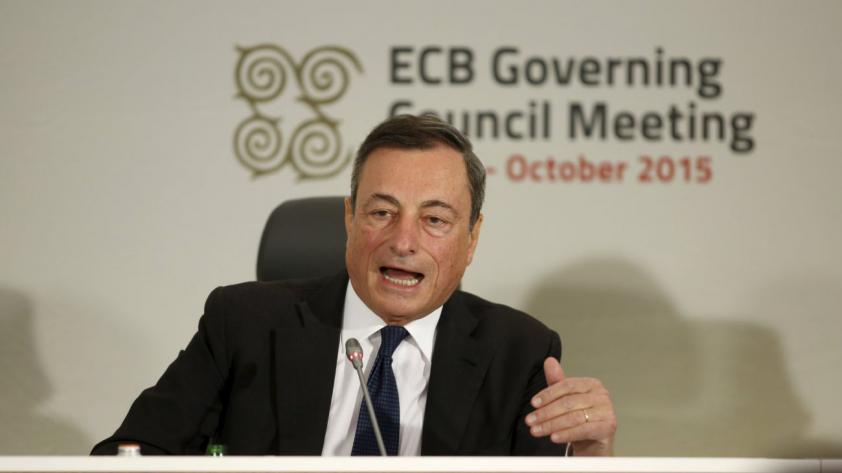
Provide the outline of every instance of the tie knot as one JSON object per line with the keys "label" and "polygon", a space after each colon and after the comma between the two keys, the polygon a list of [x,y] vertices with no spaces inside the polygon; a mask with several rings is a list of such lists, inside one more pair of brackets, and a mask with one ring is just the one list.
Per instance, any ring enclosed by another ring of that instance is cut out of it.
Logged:
{"label": "tie knot", "polygon": [[403,326],[387,326],[380,329],[381,339],[381,345],[379,351],[378,356],[385,356],[390,358],[398,346],[409,333]]}

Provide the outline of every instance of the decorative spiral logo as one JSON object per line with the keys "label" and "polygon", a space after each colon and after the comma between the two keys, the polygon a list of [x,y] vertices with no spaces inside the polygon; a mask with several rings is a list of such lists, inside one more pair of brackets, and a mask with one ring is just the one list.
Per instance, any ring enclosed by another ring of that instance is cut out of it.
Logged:
{"label": "decorative spiral logo", "polygon": [[[362,72],[362,67],[355,55],[346,49],[336,46],[319,47],[309,52],[297,63],[284,48],[271,44],[263,44],[248,48],[237,47],[239,55],[235,76],[238,91],[237,97],[247,101],[252,113],[237,126],[234,138],[234,149],[237,159],[256,176],[274,173],[286,165],[292,166],[298,174],[299,179],[327,178],[340,172],[351,161],[352,151],[345,151],[338,128],[338,121],[327,114],[323,107],[339,100],[348,89],[352,72]],[[312,113],[312,117],[299,124],[286,136],[281,125],[285,101],[304,105]]]}

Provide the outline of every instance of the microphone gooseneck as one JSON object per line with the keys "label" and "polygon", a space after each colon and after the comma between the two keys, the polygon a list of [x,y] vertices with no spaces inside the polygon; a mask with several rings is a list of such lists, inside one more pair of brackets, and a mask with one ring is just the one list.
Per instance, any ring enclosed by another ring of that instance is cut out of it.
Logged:
{"label": "microphone gooseneck", "polygon": [[345,347],[346,351],[346,356],[351,363],[357,373],[362,390],[366,406],[373,429],[379,450],[382,456],[387,456],[387,454],[380,429],[364,376],[362,369],[363,361],[363,351],[358,339],[351,338],[346,341]]}

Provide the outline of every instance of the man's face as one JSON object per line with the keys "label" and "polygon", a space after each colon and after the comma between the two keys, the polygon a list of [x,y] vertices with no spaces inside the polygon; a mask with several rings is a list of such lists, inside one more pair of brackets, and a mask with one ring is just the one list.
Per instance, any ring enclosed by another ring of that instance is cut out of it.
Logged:
{"label": "man's face", "polygon": [[466,268],[470,263],[476,246],[482,218],[469,230],[471,199],[465,165],[461,154],[446,146],[441,145],[425,150],[408,150],[388,148],[377,149],[370,154],[362,170],[357,192],[355,209],[351,208],[350,198],[345,201],[345,224],[347,233],[346,264],[352,285],[365,304],[388,323],[402,325],[428,314],[444,303],[457,287]]}

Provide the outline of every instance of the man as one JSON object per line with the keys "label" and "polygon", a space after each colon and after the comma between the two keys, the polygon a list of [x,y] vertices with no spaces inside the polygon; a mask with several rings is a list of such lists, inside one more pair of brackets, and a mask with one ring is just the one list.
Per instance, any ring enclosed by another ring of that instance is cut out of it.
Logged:
{"label": "man", "polygon": [[222,443],[234,454],[314,454],[339,455],[376,453],[373,429],[351,366],[345,359],[344,342],[358,337],[368,358],[369,383],[388,453],[408,455],[563,455],[569,443],[575,455],[611,455],[616,421],[609,394],[597,379],[566,377],[559,363],[560,343],[558,335],[527,315],[457,290],[463,273],[472,260],[482,224],[485,173],[468,140],[454,128],[431,115],[395,117],[376,127],[361,146],[353,168],[351,196],[345,201],[346,273],[322,280],[251,283],[216,289],[208,298],[198,333],[155,385],[142,393],[115,435],[94,447],[93,453],[113,453],[121,441],[139,442],[144,453],[200,454],[210,441]]}

